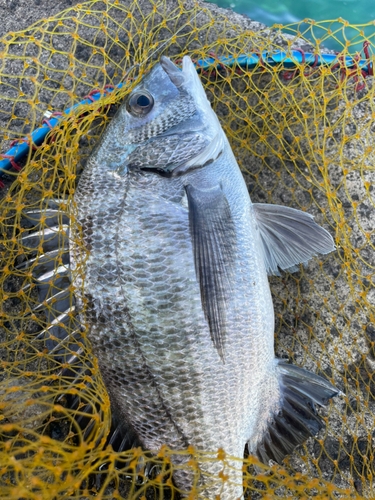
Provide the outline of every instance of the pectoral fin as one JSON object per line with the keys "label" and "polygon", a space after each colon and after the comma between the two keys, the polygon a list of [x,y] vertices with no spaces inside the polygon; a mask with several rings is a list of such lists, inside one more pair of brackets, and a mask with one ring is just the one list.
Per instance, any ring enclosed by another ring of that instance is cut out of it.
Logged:
{"label": "pectoral fin", "polygon": [[231,284],[234,274],[234,266],[236,242],[236,235],[229,205],[224,193],[219,186],[206,190],[202,190],[190,185],[186,187],[189,207],[189,218],[190,230],[193,246],[194,258],[196,274],[200,287],[202,305],[205,316],[209,325],[212,340],[220,356],[224,362],[224,356],[226,321],[226,308],[231,289]]}
{"label": "pectoral fin", "polygon": [[280,275],[278,268],[292,272],[297,270],[296,265],[306,262],[318,253],[323,254],[329,253],[336,249],[331,235],[327,231],[314,222],[313,216],[305,212],[293,209],[288,207],[266,204],[254,204],[253,206],[260,232],[266,268],[269,275]]}

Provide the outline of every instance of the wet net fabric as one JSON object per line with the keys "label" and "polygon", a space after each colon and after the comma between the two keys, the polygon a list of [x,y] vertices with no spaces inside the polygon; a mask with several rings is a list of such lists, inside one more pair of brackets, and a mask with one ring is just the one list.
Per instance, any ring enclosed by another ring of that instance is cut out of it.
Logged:
{"label": "wet net fabric", "polygon": [[[46,117],[46,111],[58,114],[95,92],[102,91],[102,98],[73,111],[50,133],[41,147],[31,147],[27,159],[9,171],[0,209],[1,248],[0,311],[0,495],[9,499],[94,498],[180,498],[172,480],[176,454],[194,455],[184,465],[196,478],[189,498],[199,498],[199,462],[213,460],[221,463],[223,472],[209,480],[227,482],[229,468],[243,457],[228,458],[222,450],[159,451],[156,455],[138,448],[117,454],[106,442],[110,427],[110,403],[88,341],[74,314],[74,286],[65,258],[74,235],[74,245],[80,245],[80,231],[68,232],[77,215],[72,195],[88,156],[126,94],[163,53],[178,62],[187,53],[195,62],[213,56],[214,64],[200,73],[202,82],[225,131],[246,180],[252,201],[279,204],[310,212],[334,237],[338,251],[314,260],[294,273],[270,278],[276,319],[275,330],[276,355],[327,378],[345,394],[320,412],[328,425],[285,460],[283,466],[265,466],[248,456],[243,465],[245,498],[370,498],[375,495],[373,474],[375,391],[374,311],[375,293],[374,136],[373,42],[364,36],[365,26],[351,27],[343,20],[340,29],[355,28],[357,35],[344,46],[331,65],[307,64],[306,60],[292,67],[260,60],[254,67],[235,64],[242,54],[284,51],[290,58],[292,49],[322,55],[324,39],[335,36],[330,23],[306,23],[289,36],[278,27],[256,32],[192,3],[138,1],[125,6],[117,1],[92,1],[75,7],[19,33],[9,33],[0,43],[0,109],[1,151],[5,153],[14,141],[23,141]],[[363,42],[364,50],[357,58],[369,59],[366,71],[356,65],[348,67],[344,59],[353,43]],[[65,295],[67,314],[57,315],[52,296],[59,292]],[[313,36],[316,24],[323,28],[325,35],[319,40]],[[231,65],[220,62],[217,58],[234,57]],[[121,82],[124,87],[108,91]],[[78,267],[73,273],[85,273]]]}

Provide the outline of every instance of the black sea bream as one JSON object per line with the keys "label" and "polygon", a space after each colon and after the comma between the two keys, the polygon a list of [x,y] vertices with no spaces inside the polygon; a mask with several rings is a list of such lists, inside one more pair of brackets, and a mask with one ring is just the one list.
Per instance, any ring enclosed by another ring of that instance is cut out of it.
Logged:
{"label": "black sea bream", "polygon": [[[322,424],[313,404],[323,405],[338,392],[329,382],[300,368],[278,361],[274,354],[274,312],[267,274],[278,273],[278,268],[294,271],[296,264],[305,263],[314,255],[334,251],[334,243],[329,233],[317,225],[309,214],[285,207],[263,204],[252,204],[242,175],[228,141],[208,100],[191,59],[184,56],[182,71],[167,58],[163,57],[129,95],[92,154],[79,182],[74,198],[77,205],[78,221],[89,256],[84,264],[84,296],[78,297],[76,307],[80,311],[84,298],[87,304],[84,320],[109,395],[114,416],[121,425],[131,429],[145,448],[156,452],[164,444],[179,451],[191,445],[200,450],[216,452],[220,447],[232,456],[243,457],[245,445],[266,463],[271,459],[279,462],[310,435],[316,433]],[[241,464],[236,463],[227,482],[214,484],[206,477],[199,483],[205,497],[232,500],[243,496]],[[174,481],[180,490],[190,490],[191,475],[180,472],[174,475]],[[223,467],[221,463],[201,464],[202,472],[216,473]],[[71,247],[71,258],[73,270],[81,258],[77,247]]]}

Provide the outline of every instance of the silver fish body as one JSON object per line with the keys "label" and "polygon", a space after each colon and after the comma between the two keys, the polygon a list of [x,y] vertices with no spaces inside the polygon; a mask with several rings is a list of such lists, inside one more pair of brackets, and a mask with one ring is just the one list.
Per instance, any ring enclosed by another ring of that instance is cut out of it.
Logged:
{"label": "silver fish body", "polygon": [[[133,430],[146,449],[157,451],[164,444],[179,451],[191,445],[200,450],[216,452],[221,447],[229,456],[242,457],[247,442],[251,453],[256,453],[275,415],[280,414],[284,403],[285,382],[274,354],[274,313],[267,272],[275,272],[281,257],[267,249],[267,237],[274,212],[264,214],[251,203],[244,180],[221,126],[207,99],[191,60],[185,56],[182,72],[164,57],[136,87],[109,126],[92,155],[80,180],[75,196],[78,218],[88,256],[84,264],[84,295],[77,300],[78,309],[86,301],[85,321],[114,412],[120,422]],[[242,498],[242,473],[239,461],[227,484],[206,486],[205,493],[209,498]],[[316,248],[287,258],[285,269],[306,260],[317,251],[325,253],[334,249],[331,239],[303,213],[305,227],[309,223],[324,241]],[[174,480],[181,489],[189,490],[190,474],[177,473]],[[317,386],[325,387],[325,401],[337,392],[328,382],[317,382],[318,377],[311,375]],[[221,463],[201,464],[202,472],[218,473]],[[71,249],[74,270],[82,257],[78,246]],[[295,211],[288,209],[286,219],[291,219]],[[76,277],[77,288],[83,283]]]}

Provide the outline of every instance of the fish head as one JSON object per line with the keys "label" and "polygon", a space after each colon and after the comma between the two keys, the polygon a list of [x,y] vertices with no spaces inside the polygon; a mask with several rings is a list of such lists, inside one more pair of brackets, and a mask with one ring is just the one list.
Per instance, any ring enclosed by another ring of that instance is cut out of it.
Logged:
{"label": "fish head", "polygon": [[222,129],[207,97],[192,60],[187,56],[183,57],[182,70],[169,59],[163,55],[160,60],[131,92],[120,110],[120,119],[115,121],[115,135],[117,144],[121,150],[119,157],[121,165],[116,169],[116,175],[123,175],[132,170],[142,171],[153,170],[168,176],[176,176],[192,169],[198,168],[219,155],[224,146]]}

